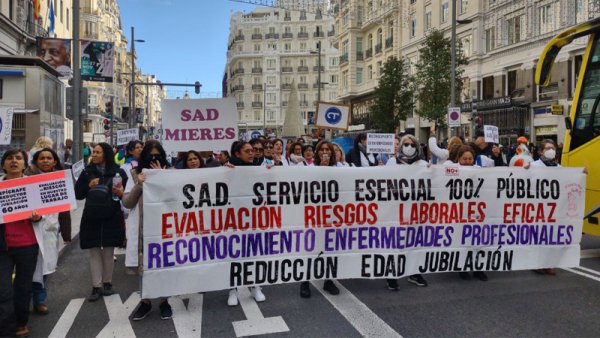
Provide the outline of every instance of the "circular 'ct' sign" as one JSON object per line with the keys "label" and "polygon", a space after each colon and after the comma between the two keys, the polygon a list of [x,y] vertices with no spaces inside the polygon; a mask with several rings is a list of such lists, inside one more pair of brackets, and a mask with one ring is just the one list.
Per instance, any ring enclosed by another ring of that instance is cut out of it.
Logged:
{"label": "circular 'ct' sign", "polygon": [[329,107],[325,112],[325,118],[326,122],[332,125],[335,125],[340,123],[342,118],[342,113],[339,108],[335,107]]}
{"label": "circular 'ct' sign", "polygon": [[260,135],[261,137],[261,133],[258,131],[253,131],[251,134],[251,138],[254,139],[259,137]]}

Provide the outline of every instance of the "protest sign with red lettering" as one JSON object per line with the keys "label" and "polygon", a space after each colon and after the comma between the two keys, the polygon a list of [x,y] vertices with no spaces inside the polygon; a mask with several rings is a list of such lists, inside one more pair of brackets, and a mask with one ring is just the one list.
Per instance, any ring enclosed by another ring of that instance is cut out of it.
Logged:
{"label": "protest sign with red lettering", "polygon": [[247,167],[186,170],[185,175],[176,170],[149,170],[144,184],[143,267],[142,298],[152,298],[247,286],[327,279],[365,278],[399,278],[419,273],[474,271],[507,271],[542,268],[578,266],[585,191],[585,176],[580,168],[489,168],[433,166],[429,168],[404,165],[363,168],[310,167]]}

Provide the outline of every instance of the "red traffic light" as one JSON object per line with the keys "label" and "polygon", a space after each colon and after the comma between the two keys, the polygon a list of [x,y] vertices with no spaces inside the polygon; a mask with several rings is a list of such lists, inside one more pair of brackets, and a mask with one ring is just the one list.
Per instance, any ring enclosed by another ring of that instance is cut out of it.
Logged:
{"label": "red traffic light", "polygon": [[110,120],[109,119],[105,119],[104,118],[103,123],[106,125],[110,124]]}

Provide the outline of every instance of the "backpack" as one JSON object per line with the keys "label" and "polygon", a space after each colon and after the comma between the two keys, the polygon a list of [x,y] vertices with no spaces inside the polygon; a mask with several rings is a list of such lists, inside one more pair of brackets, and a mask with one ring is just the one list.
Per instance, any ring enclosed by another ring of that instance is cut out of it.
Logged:
{"label": "backpack", "polygon": [[99,184],[89,189],[84,208],[96,218],[103,219],[111,218],[112,214],[113,206],[112,193],[110,189],[107,185]]}

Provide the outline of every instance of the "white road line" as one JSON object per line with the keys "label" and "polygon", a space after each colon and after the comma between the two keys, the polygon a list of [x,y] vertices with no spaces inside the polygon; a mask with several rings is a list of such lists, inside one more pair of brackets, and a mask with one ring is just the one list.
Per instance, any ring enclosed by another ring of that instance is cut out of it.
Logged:
{"label": "white road line", "polygon": [[251,295],[249,289],[244,287],[245,288],[238,288],[238,299],[247,320],[234,322],[232,324],[237,337],[260,335],[275,333],[286,332],[290,331],[287,325],[281,316],[266,318],[263,316],[257,304]]}
{"label": "white road line", "polygon": [[588,249],[584,250],[581,250],[581,258],[595,258],[600,257],[600,249]]}
{"label": "white road line", "polygon": [[313,281],[312,283],[318,291],[322,293],[325,298],[330,302],[363,337],[392,337],[401,338],[402,336],[398,333],[379,317],[369,308],[344,287],[340,283],[336,283],[340,291],[340,295],[331,295],[323,289],[323,281]]}
{"label": "white road line", "polygon": [[[202,318],[203,300],[203,294],[191,294],[189,295],[168,298],[173,310],[173,321],[178,337],[201,337]],[[187,299],[189,299],[187,310],[182,299]]]}
{"label": "white road line", "polygon": [[589,278],[596,281],[600,282],[600,277],[593,276],[593,275],[582,272],[569,268],[562,268],[565,270],[573,273],[576,274]]}
{"label": "white road line", "polygon": [[599,275],[600,277],[600,271],[598,271],[584,267],[580,266],[575,268],[578,269],[579,269],[587,272],[592,274]]}
{"label": "white road line", "polygon": [[133,310],[140,301],[140,294],[134,291],[125,303],[121,303],[121,299],[119,295],[115,294],[104,298],[105,305],[107,309],[109,317],[109,321],[98,335],[97,338],[112,338],[117,337],[121,338],[126,337],[136,337],[130,322],[129,317]]}
{"label": "white road line", "polygon": [[73,323],[85,300],[84,298],[78,298],[71,300],[64,311],[48,337],[51,338],[64,338],[68,333]]}

